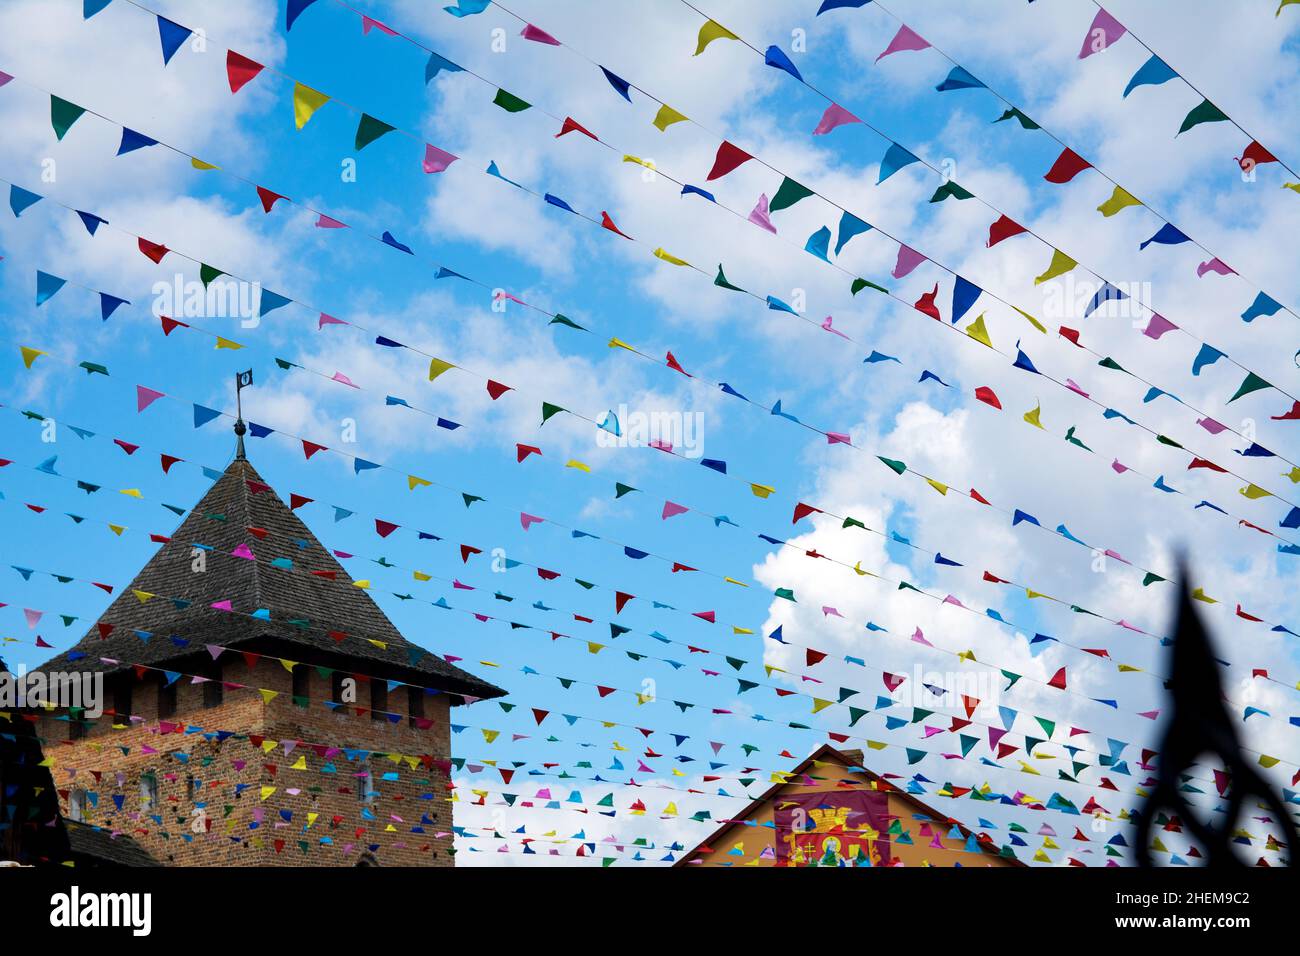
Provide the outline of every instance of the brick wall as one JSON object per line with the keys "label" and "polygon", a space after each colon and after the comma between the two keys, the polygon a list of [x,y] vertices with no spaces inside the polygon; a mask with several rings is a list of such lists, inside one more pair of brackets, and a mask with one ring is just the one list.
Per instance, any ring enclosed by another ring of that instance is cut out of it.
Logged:
{"label": "brick wall", "polygon": [[[404,718],[396,724],[349,710],[332,712],[321,703],[331,696],[330,681],[310,668],[306,709],[293,703],[291,674],[277,661],[260,659],[250,669],[239,654],[226,653],[223,679],[280,692],[269,704],[257,690],[225,690],[220,705],[204,707],[204,688],[183,677],[176,682],[176,715],[159,722],[160,675],[152,673],[133,683],[131,712],[145,720],[124,729],[111,729],[121,718],[100,717],[82,739],[70,740],[69,723],[46,716],[39,722],[63,814],[69,814],[72,787],[98,793],[98,806],[86,802],[83,818],[89,823],[122,830],[165,865],[264,865],[353,866],[377,843],[376,865],[453,866],[448,774],[435,763],[394,763],[384,755],[350,761],[343,753],[322,757],[310,744],[446,758],[449,754],[449,698],[445,695],[424,695],[424,715],[433,725],[423,730]],[[246,740],[210,741],[200,734],[158,732],[168,723],[263,736],[277,745],[267,752]],[[140,779],[150,772],[158,778],[158,806],[143,810]],[[387,710],[405,715],[409,706],[405,687],[392,692]],[[369,767],[376,796],[362,803],[363,780],[354,775]],[[368,686],[358,686],[358,706],[370,706]],[[113,706],[112,682],[106,682],[107,707]],[[263,817],[260,827],[249,829],[259,808]],[[397,772],[398,782],[379,779],[386,772]],[[283,741],[303,741],[286,754]],[[122,810],[115,807],[114,794],[124,796]],[[262,787],[277,788],[263,800]],[[292,820],[282,820],[280,811],[291,811]],[[307,769],[291,769],[302,758]],[[177,668],[194,674],[197,665]],[[331,763],[336,773],[319,772]],[[375,819],[362,819],[366,807]],[[308,813],[318,814],[309,827]],[[320,844],[328,836],[334,846]]]}

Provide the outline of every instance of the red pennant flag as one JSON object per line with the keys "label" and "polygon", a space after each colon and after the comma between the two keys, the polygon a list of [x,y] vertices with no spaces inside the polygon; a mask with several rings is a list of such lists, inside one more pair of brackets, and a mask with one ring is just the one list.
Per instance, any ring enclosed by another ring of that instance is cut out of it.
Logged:
{"label": "red pennant flag", "polygon": [[806,663],[809,667],[814,666],[826,658],[827,653],[810,648],[806,648]]}
{"label": "red pennant flag", "polygon": [[634,595],[620,591],[616,591],[616,613],[620,613],[627,603],[634,598]]}
{"label": "red pennant flag", "polygon": [[898,688],[907,678],[903,675],[898,675],[887,672],[882,672],[882,679],[887,689],[892,692]]}
{"label": "red pennant flag", "polygon": [[93,586],[98,588],[111,595],[115,586],[108,584],[96,582],[91,582]]}
{"label": "red pennant flag", "polygon": [[532,454],[542,455],[541,449],[535,446],[526,445],[520,443],[516,443],[517,455],[517,462],[521,463]]}
{"label": "red pennant flag", "polygon": [[140,252],[157,264],[160,263],[163,258],[170,250],[164,245],[152,242],[142,237],[138,238],[138,247]]}
{"label": "red pennant flag", "polygon": [[227,70],[229,83],[232,94],[236,93],[245,85],[259,74],[263,68],[262,65],[232,50],[227,51]]}
{"label": "red pennant flag", "polygon": [[257,185],[256,190],[262,205],[265,213],[270,213],[276,201],[288,198],[282,194],[277,193],[263,187]]}
{"label": "red pennant flag", "polygon": [[171,332],[178,327],[190,327],[187,323],[165,316],[160,316],[161,325],[165,336],[169,336]]}
{"label": "red pennant flag", "polygon": [[923,294],[913,306],[916,310],[930,316],[936,320],[941,320],[941,315],[938,307],[936,301],[938,290],[938,284],[936,283],[932,291]]}
{"label": "red pennant flag", "polygon": [[1243,611],[1241,604],[1236,604],[1236,615],[1241,618],[1256,623],[1262,622],[1262,619]]}
{"label": "red pennant flag", "polygon": [[399,525],[381,519],[375,518],[375,524],[376,530],[380,537],[385,538],[389,536],[394,531],[398,529]]}
{"label": "red pennant flag", "polygon": [[693,616],[695,616],[710,623],[716,623],[715,613],[712,609],[708,611],[693,612]]}
{"label": "red pennant flag", "polygon": [[553,580],[559,577],[559,572],[544,569],[540,567],[536,569],[538,576],[544,580]]}
{"label": "red pennant flag", "polygon": [[990,502],[986,499],[976,490],[972,488],[969,493],[971,498],[985,505],[990,505]]}
{"label": "red pennant flag", "polygon": [[793,514],[792,524],[797,522],[802,518],[814,513],[824,513],[819,509],[801,502],[797,502]]}
{"label": "red pennant flag", "polygon": [[973,717],[974,710],[980,703],[979,699],[963,694],[962,697],[964,707],[968,717]]}
{"label": "red pennant flag", "polygon": [[615,692],[616,688],[611,687],[597,686],[598,693],[601,698],[606,697]]}
{"label": "red pennant flag", "polygon": [[688,377],[693,377],[690,373],[686,372],[670,350],[666,354],[666,363],[668,367]]}
{"label": "red pennant flag", "polygon": [[164,473],[169,473],[170,467],[176,463],[183,461],[183,459],[166,454],[160,454],[161,462],[161,466]]}
{"label": "red pennant flag", "polygon": [[1013,745],[1003,743],[999,743],[998,748],[998,755],[999,759],[1003,759],[1012,753],[1018,750],[1019,748]]}
{"label": "red pennant flag", "polygon": [[549,711],[544,710],[537,708],[531,708],[537,724],[540,725],[549,714]]}
{"label": "red pennant flag", "polygon": [[1026,228],[1022,226],[1004,214],[990,226],[987,247],[991,248],[1004,240],[1026,232]]}
{"label": "red pennant flag", "polygon": [[37,635],[35,643],[35,646],[45,648],[52,648],[53,646],[45,641],[40,635]]}
{"label": "red pennant flag", "polygon": [[676,562],[674,562],[671,569],[671,573],[686,572],[693,572],[697,570],[696,568]]}
{"label": "red pennant flag", "polygon": [[728,142],[724,140],[718,149],[712,169],[706,179],[710,181],[726,175],[747,161],[753,158],[750,154]]}
{"label": "red pennant flag", "polygon": [[1066,147],[1045,176],[1046,181],[1057,184],[1069,183],[1078,173],[1092,167],[1089,163],[1071,149]]}
{"label": "red pennant flag", "polygon": [[1048,685],[1062,690],[1066,690],[1066,668],[1062,666],[1048,682]]}
{"label": "red pennant flag", "polygon": [[114,629],[115,625],[101,622],[96,625],[102,639],[107,639]]}
{"label": "red pennant flag", "polygon": [[1220,473],[1226,473],[1226,469],[1206,459],[1194,457],[1188,466],[1188,470],[1199,468],[1205,468]]}
{"label": "red pennant flag", "polygon": [[1296,420],[1300,420],[1300,401],[1295,401],[1290,411],[1278,416],[1270,416],[1271,420],[1287,421]]}
{"label": "red pennant flag", "polygon": [[566,116],[560,132],[555,135],[556,139],[570,132],[576,131],[586,135],[599,143],[599,138],[589,130],[580,124],[571,117]]}
{"label": "red pennant flag", "polygon": [[468,545],[462,544],[460,547],[460,551],[463,563],[467,563],[470,556],[482,553],[481,549],[476,548]]}
{"label": "red pennant flag", "polygon": [[119,439],[113,439],[113,443],[121,447],[128,456],[133,454],[139,447],[138,445]]}
{"label": "red pennant flag", "polygon": [[988,583],[1005,584],[1009,584],[1010,582],[997,576],[986,570],[983,573],[983,580]]}
{"label": "red pennant flag", "polygon": [[315,500],[300,494],[291,492],[290,497],[290,506],[291,510],[295,510],[304,505],[312,502]]}
{"label": "red pennant flag", "polygon": [[490,396],[494,401],[500,398],[501,395],[513,389],[511,387],[489,379],[485,385]]}
{"label": "red pennant flag", "polygon": [[249,526],[246,530],[260,540],[265,540],[269,533],[267,529],[259,527],[255,527]]}
{"label": "red pennant flag", "polygon": [[1002,409],[1000,402],[991,388],[986,386],[980,386],[975,391],[975,396],[978,400],[998,409]]}
{"label": "red pennant flag", "polygon": [[1079,342],[1080,332],[1064,326],[1060,326],[1058,330],[1060,336],[1065,338],[1077,347],[1083,348]]}
{"label": "red pennant flag", "polygon": [[304,454],[306,459],[311,459],[314,454],[320,451],[327,450],[326,446],[320,445],[305,439],[302,440]]}
{"label": "red pennant flag", "polygon": [[615,233],[627,239],[631,240],[632,237],[628,236],[620,230],[606,211],[602,211],[602,226],[606,229]]}
{"label": "red pennant flag", "polygon": [[1248,172],[1255,166],[1267,163],[1278,162],[1277,158],[1268,150],[1256,141],[1252,141],[1246,149],[1241,157],[1237,157],[1236,160],[1242,170]]}

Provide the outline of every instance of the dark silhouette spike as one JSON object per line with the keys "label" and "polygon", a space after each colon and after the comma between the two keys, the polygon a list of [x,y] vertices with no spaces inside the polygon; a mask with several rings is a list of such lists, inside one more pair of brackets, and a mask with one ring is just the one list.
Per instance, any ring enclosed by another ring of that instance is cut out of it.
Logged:
{"label": "dark silhouette spike", "polygon": [[[1186,591],[1187,574],[1185,564],[1180,562],[1179,580],[1183,582],[1179,600],[1169,685],[1172,695],[1171,714],[1159,752],[1158,783],[1141,809],[1135,845],[1139,866],[1153,867],[1149,846],[1154,815],[1163,808],[1175,814],[1204,850],[1206,867],[1225,868],[1244,865],[1231,848],[1232,831],[1247,795],[1261,796],[1281,827],[1288,865],[1296,867],[1297,832],[1286,806],[1254,766],[1243,759],[1234,722],[1227,711],[1217,664],[1209,636]],[[1204,753],[1219,757],[1228,776],[1226,808],[1221,825],[1200,819],[1182,792],[1180,779]]]}

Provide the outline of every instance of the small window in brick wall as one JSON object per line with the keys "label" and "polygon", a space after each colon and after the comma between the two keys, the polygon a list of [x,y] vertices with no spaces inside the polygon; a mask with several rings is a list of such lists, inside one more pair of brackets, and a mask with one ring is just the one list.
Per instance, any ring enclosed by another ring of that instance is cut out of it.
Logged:
{"label": "small window in brick wall", "polygon": [[177,685],[174,681],[168,685],[165,681],[160,686],[158,692],[158,715],[160,719],[172,718],[175,714],[177,709]]}
{"label": "small window in brick wall", "polygon": [[156,809],[159,803],[159,787],[157,775],[152,772],[147,772],[141,775],[139,783],[141,803],[142,809]]}
{"label": "small window in brick wall", "polygon": [[387,714],[388,706],[388,686],[385,680],[373,677],[370,681],[370,706],[372,719],[386,721],[388,718]]}
{"label": "small window in brick wall", "polygon": [[128,724],[133,702],[133,687],[130,676],[116,684],[114,690],[113,707],[115,713],[114,724]]}
{"label": "small window in brick wall", "polygon": [[86,791],[81,788],[74,788],[70,791],[69,798],[69,819],[78,822],[85,822]]}
{"label": "small window in brick wall", "polygon": [[221,705],[224,695],[224,685],[222,681],[222,665],[215,661],[205,668],[206,673],[202,676],[209,678],[203,685],[203,708],[212,708]]}
{"label": "small window in brick wall", "polygon": [[306,708],[310,707],[311,679],[310,667],[303,664],[297,664],[292,671],[292,694],[293,704],[301,708]]}
{"label": "small window in brick wall", "polygon": [[411,686],[407,688],[408,694],[409,726],[417,727],[419,722],[425,715],[425,692],[424,688]]}

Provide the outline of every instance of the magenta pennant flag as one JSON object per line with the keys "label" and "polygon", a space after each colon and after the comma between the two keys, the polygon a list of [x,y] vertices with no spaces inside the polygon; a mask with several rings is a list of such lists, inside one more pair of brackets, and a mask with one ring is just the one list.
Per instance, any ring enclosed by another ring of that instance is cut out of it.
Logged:
{"label": "magenta pennant flag", "polygon": [[320,313],[318,324],[318,331],[322,329],[327,325],[348,325],[346,321],[338,319],[325,313]]}
{"label": "magenta pennant flag", "polygon": [[547,32],[531,24],[526,24],[520,35],[528,40],[549,45],[557,46],[561,45],[559,41]]}
{"label": "magenta pennant flag", "polygon": [[1157,340],[1167,332],[1178,329],[1178,326],[1158,314],[1153,313],[1152,316],[1143,332],[1145,336]]}
{"label": "magenta pennant flag", "polygon": [[900,248],[895,266],[891,274],[895,279],[901,279],[908,275],[919,265],[925,261],[927,257],[905,245],[900,244]]}
{"label": "magenta pennant flag", "polygon": [[830,332],[842,338],[849,338],[844,333],[833,327],[833,317],[828,315],[824,320],[821,326],[823,330]]}
{"label": "magenta pennant flag", "polygon": [[141,413],[159,398],[164,397],[164,393],[146,387],[141,385],[137,385],[137,412]]}
{"label": "magenta pennant flag", "polygon": [[904,23],[900,28],[886,49],[876,58],[876,62],[885,57],[898,52],[907,51],[920,51],[928,48],[932,45]]}
{"label": "magenta pennant flag", "polygon": [[24,615],[29,629],[35,629],[43,616],[44,612],[39,610],[28,609],[24,609]]}
{"label": "magenta pennant flag", "polygon": [[748,221],[776,235],[777,230],[771,221],[769,210],[769,199],[764,192],[759,198],[754,208],[748,216]]}
{"label": "magenta pennant flag", "polygon": [[332,380],[353,388],[360,388],[343,373],[338,371],[336,371],[332,377]]}
{"label": "magenta pennant flag", "polygon": [[1095,53],[1103,52],[1126,33],[1126,29],[1123,25],[1104,9],[1099,7],[1096,15],[1082,45],[1078,58],[1083,59]]}
{"label": "magenta pennant flag", "polygon": [[852,444],[850,435],[847,433],[828,431],[826,433],[828,444]]}
{"label": "magenta pennant flag", "polygon": [[813,135],[824,135],[843,125],[862,122],[859,118],[837,104],[832,103],[826,110],[817,126],[813,131]]}
{"label": "magenta pennant flag", "polygon": [[669,501],[665,501],[662,512],[662,519],[666,520],[671,517],[685,513],[690,509],[679,504]]}
{"label": "magenta pennant flag", "polygon": [[1196,271],[1198,278],[1203,277],[1209,273],[1213,273],[1225,276],[1238,274],[1235,270],[1223,263],[1219,258],[1215,257],[1205,262],[1199,264]]}
{"label": "magenta pennant flag", "polygon": [[521,525],[524,531],[527,531],[532,525],[543,521],[544,519],[540,517],[521,512],[520,517]]}
{"label": "magenta pennant flag", "polygon": [[316,228],[333,229],[347,228],[346,224],[322,213],[318,215],[318,219],[315,224]]}
{"label": "magenta pennant flag", "polygon": [[362,23],[363,35],[367,35],[374,29],[393,37],[399,36],[397,32],[379,21],[362,14]]}
{"label": "magenta pennant flag", "polygon": [[1227,429],[1228,427],[1211,418],[1206,417],[1197,420],[1197,424],[1212,434],[1219,434]]}
{"label": "magenta pennant flag", "polygon": [[423,169],[425,173],[431,174],[443,172],[459,157],[427,143],[423,163]]}
{"label": "magenta pennant flag", "polygon": [[1122,474],[1129,470],[1128,466],[1121,463],[1118,459],[1114,459],[1111,466],[1113,470],[1119,474]]}

